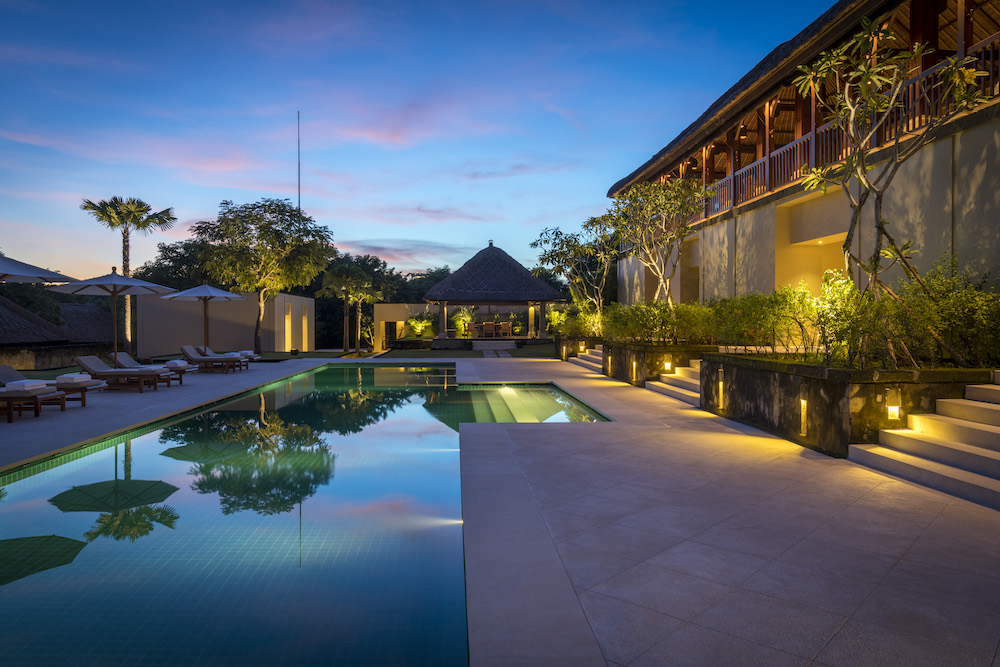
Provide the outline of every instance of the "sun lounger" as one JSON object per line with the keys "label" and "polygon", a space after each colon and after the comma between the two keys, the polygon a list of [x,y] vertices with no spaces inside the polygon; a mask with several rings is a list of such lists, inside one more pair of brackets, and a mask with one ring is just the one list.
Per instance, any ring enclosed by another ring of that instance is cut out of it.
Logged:
{"label": "sun lounger", "polygon": [[41,387],[35,386],[31,388],[20,388],[17,382],[11,383],[14,387],[6,386],[0,390],[0,406],[6,414],[8,423],[12,423],[14,410],[16,407],[20,417],[25,407],[31,407],[34,411],[36,417],[40,416],[42,405],[59,405],[62,411],[65,411],[66,396],[64,392],[45,386],[43,382]]}
{"label": "sun lounger", "polygon": [[[97,391],[107,388],[107,383],[102,380],[96,380],[86,373],[63,374],[54,380],[44,381],[49,391],[61,391],[65,393],[67,401],[72,400],[80,401],[82,407],[86,407],[86,395],[88,391]],[[9,383],[28,380],[20,372],[8,365],[0,365],[0,384],[5,386]]]}
{"label": "sun lounger", "polygon": [[149,371],[137,369],[113,369],[94,355],[86,355],[75,358],[76,363],[94,378],[104,380],[108,383],[108,388],[126,388],[136,386],[141,394],[147,386],[156,390],[160,381],[170,386],[170,382],[175,376],[171,373],[165,373],[154,370]]}
{"label": "sun lounger", "polygon": [[200,370],[208,370],[213,371],[220,370],[224,372],[235,371],[242,367],[243,363],[242,358],[232,358],[221,356],[209,356],[201,354],[192,345],[183,345],[180,349],[186,360],[190,363],[198,365]]}
{"label": "sun lounger", "polygon": [[254,360],[258,360],[260,357],[256,355],[251,351],[244,351],[221,353],[214,352],[211,348],[199,346],[195,350],[206,356],[217,356],[238,359],[241,361],[241,367],[249,369],[249,361]]}
{"label": "sun lounger", "polygon": [[172,373],[177,377],[179,384],[183,384],[183,377],[184,373],[197,370],[197,366],[180,360],[169,361],[164,364],[147,365],[141,364],[133,358],[128,353],[120,352],[117,355],[117,362],[119,367],[128,369],[155,370]]}

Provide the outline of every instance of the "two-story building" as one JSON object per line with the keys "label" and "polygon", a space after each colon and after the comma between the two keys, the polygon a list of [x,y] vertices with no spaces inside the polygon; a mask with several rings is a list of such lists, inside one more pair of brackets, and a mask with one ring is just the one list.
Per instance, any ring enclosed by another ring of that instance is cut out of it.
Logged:
{"label": "two-story building", "polygon": [[[859,32],[862,18],[888,17],[889,28],[910,44],[923,43],[933,48],[906,85],[925,86],[950,56],[972,56],[983,75],[977,82],[987,102],[949,122],[935,139],[905,163],[887,193],[883,212],[898,240],[912,241],[919,254],[914,264],[925,271],[947,253],[976,273],[1000,276],[1000,56],[1000,0],[841,0],[787,43],[778,46],[664,148],[608,191],[612,198],[633,183],[691,176],[715,187],[715,194],[696,217],[693,234],[684,241],[678,272],[671,286],[675,302],[697,301],[754,291],[769,292],[779,286],[804,280],[815,292],[826,269],[844,268],[843,247],[851,216],[848,199],[837,186],[824,193],[802,189],[802,177],[812,167],[839,162],[846,148],[842,133],[827,120],[815,96],[831,91],[814,91],[807,99],[792,86],[799,67]],[[627,304],[647,299],[655,292],[655,281],[635,258],[625,256],[618,263],[619,300]],[[873,216],[866,215],[856,236],[859,250],[872,245]],[[918,119],[908,130],[920,129]]]}

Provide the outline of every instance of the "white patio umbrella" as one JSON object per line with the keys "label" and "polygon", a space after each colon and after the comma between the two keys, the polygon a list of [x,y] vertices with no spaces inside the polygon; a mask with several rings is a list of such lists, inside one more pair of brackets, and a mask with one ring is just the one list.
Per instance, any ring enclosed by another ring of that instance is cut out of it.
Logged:
{"label": "white patio umbrella", "polygon": [[118,274],[116,267],[112,267],[112,273],[63,285],[51,286],[47,289],[62,293],[84,295],[106,295],[112,297],[113,335],[113,352],[114,364],[117,368],[117,320],[116,297],[127,295],[159,295],[174,292],[172,288]]}
{"label": "white patio umbrella", "polygon": [[209,318],[208,313],[209,301],[214,300],[230,301],[239,300],[246,300],[243,296],[210,286],[204,281],[202,285],[161,297],[163,299],[177,300],[202,301],[203,305],[204,337],[204,347],[209,348]]}
{"label": "white patio umbrella", "polygon": [[0,255],[0,282],[34,283],[43,282],[68,282],[76,280],[65,275]]}

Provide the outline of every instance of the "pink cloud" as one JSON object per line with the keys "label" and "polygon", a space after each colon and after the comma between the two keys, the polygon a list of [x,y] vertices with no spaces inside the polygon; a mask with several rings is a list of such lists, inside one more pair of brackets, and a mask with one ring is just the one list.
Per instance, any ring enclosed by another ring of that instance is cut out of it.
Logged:
{"label": "pink cloud", "polygon": [[424,269],[447,264],[456,268],[462,264],[481,248],[469,246],[411,239],[382,239],[378,240],[335,240],[338,250],[356,255],[376,255],[398,270],[404,272]]}

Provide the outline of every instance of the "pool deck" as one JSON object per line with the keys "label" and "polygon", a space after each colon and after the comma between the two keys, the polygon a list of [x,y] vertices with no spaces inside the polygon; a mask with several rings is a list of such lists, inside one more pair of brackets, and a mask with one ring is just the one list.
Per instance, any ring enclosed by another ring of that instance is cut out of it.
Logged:
{"label": "pool deck", "polygon": [[[1000,512],[929,490],[843,460],[829,458],[773,436],[563,362],[535,359],[469,359],[456,359],[459,382],[552,381],[614,420],[595,424],[463,424],[460,430],[462,490],[471,665],[592,665],[743,664],[784,665],[927,664],[1000,665]],[[148,423],[336,360],[306,358],[253,366],[245,373],[190,375],[183,386],[148,392],[104,392],[90,397],[86,409],[72,403],[64,415],[48,407],[40,418],[24,417],[0,426],[0,469],[136,425]]]}

